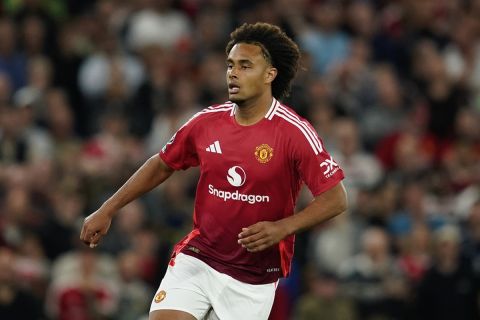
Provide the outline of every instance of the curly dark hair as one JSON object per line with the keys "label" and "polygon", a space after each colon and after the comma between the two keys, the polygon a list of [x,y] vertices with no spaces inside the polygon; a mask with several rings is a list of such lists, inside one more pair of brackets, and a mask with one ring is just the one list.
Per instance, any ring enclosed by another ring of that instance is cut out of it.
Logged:
{"label": "curly dark hair", "polygon": [[277,76],[272,83],[272,95],[278,99],[282,99],[288,96],[290,92],[291,83],[299,67],[300,51],[296,43],[289,37],[277,26],[271,24],[258,22],[254,24],[244,24],[233,31],[230,35],[230,40],[226,47],[226,53],[229,54],[234,45],[241,43],[254,44],[260,47],[265,58],[269,63],[278,70]]}

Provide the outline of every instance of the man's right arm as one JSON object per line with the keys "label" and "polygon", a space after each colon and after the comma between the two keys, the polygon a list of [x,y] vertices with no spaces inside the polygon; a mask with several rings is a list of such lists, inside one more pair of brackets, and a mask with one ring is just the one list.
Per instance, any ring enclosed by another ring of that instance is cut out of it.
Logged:
{"label": "man's right arm", "polygon": [[85,218],[80,237],[81,240],[92,247],[96,246],[101,238],[106,234],[110,226],[112,219],[116,212],[127,204],[154,188],[170,177],[174,170],[167,166],[157,153],[147,160],[127,181],[117,192],[113,195],[96,211]]}

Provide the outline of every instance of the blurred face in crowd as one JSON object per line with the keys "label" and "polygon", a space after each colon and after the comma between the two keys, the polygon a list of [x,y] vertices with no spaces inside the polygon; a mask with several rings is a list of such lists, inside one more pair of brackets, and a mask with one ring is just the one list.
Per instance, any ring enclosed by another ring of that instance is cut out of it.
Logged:
{"label": "blurred face in crowd", "polygon": [[421,224],[414,226],[412,231],[411,232],[410,236],[409,236],[412,248],[411,248],[413,252],[422,253],[428,253],[430,249],[431,237],[430,231],[426,225],[422,225]]}
{"label": "blurred face in crowd", "polygon": [[0,54],[7,55],[12,53],[15,47],[15,28],[11,20],[5,19],[1,19],[0,22]]}
{"label": "blurred face in crowd", "polygon": [[468,219],[468,228],[470,232],[470,236],[477,242],[480,242],[480,203],[476,203],[472,206]]}
{"label": "blurred face in crowd", "polygon": [[14,261],[14,255],[9,249],[2,247],[0,249],[0,285],[3,284],[10,284],[14,277],[14,271],[13,267]]}
{"label": "blurred face in crowd", "polygon": [[377,92],[379,98],[383,107],[394,109],[400,107],[402,100],[400,86],[394,70],[390,66],[384,65],[378,68],[375,73]]}
{"label": "blurred face in crowd", "polygon": [[42,52],[45,39],[46,35],[45,25],[41,19],[35,16],[27,17],[23,23],[21,33],[22,31],[23,40],[26,51],[30,54],[41,54]]}
{"label": "blurred face in crowd", "polygon": [[8,75],[4,73],[0,73],[0,107],[5,104],[10,100],[10,96],[12,93],[12,88],[9,76]]}
{"label": "blurred face in crowd", "polygon": [[386,233],[382,230],[378,228],[371,228],[366,230],[362,237],[362,243],[364,252],[374,261],[381,261],[388,256],[389,239]]}
{"label": "blurred face in crowd", "polygon": [[362,1],[356,1],[351,3],[347,10],[347,22],[355,32],[362,36],[369,37],[375,32],[376,23],[375,12],[373,6],[370,2]]}
{"label": "blurred face in crowd", "polygon": [[341,7],[334,1],[327,1],[327,2],[314,5],[311,9],[312,21],[322,29],[328,31],[332,31],[337,29],[341,21],[341,13],[342,15]]}
{"label": "blurred face in crowd", "polygon": [[358,149],[358,129],[356,123],[351,119],[346,118],[338,120],[335,124],[337,144],[338,144],[340,150],[344,156],[350,156],[354,154]]}
{"label": "blurred face in crowd", "polygon": [[261,47],[253,44],[239,43],[233,47],[228,55],[227,64],[227,79],[229,99],[240,107],[248,102],[256,100],[263,95],[271,92],[271,84],[275,77],[277,72],[266,59],[263,54]]}
{"label": "blurred face in crowd", "polygon": [[13,137],[17,135],[20,129],[20,123],[21,123],[19,114],[18,109],[14,109],[13,107],[7,106],[0,110],[0,128],[4,137]]}
{"label": "blurred face in crowd", "polygon": [[52,79],[53,67],[50,61],[43,57],[37,57],[30,60],[28,66],[28,80],[31,85],[36,88],[40,90],[45,90],[51,85]]}
{"label": "blurred face in crowd", "polygon": [[436,249],[436,254],[439,264],[449,264],[456,263],[460,252],[459,249],[460,241],[460,237],[459,232],[449,227],[445,227],[437,232],[435,241]]}

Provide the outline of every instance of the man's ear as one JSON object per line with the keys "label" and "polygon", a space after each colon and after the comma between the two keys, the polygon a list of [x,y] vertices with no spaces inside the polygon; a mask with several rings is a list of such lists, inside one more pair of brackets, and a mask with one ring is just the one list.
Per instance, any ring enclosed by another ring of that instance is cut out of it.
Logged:
{"label": "man's ear", "polygon": [[269,67],[267,70],[266,77],[266,83],[272,83],[276,77],[278,72],[278,70],[277,69],[273,67]]}

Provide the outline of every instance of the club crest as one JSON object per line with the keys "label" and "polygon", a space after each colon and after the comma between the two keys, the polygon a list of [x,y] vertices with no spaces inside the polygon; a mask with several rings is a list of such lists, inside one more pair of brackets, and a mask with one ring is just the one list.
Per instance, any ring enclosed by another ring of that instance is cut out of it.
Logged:
{"label": "club crest", "polygon": [[261,163],[266,163],[270,161],[273,156],[273,148],[272,148],[267,144],[262,144],[258,146],[257,146],[255,150],[255,156],[257,160]]}
{"label": "club crest", "polygon": [[163,290],[160,291],[155,295],[154,300],[155,303],[159,303],[164,300],[166,296],[166,292]]}

